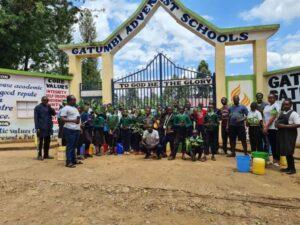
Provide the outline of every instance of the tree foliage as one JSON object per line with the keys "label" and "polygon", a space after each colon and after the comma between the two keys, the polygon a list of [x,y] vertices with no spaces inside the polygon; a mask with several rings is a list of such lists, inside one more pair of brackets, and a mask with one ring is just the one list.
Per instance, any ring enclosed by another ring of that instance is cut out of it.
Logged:
{"label": "tree foliage", "polygon": [[15,69],[34,70],[45,72],[56,72],[66,74],[67,70],[66,64],[68,59],[65,54],[58,50],[58,45],[70,43],[72,39],[71,31],[73,24],[77,21],[76,17],[77,9],[71,7],[66,0],[0,0],[0,67]]}
{"label": "tree foliage", "polygon": [[[86,9],[81,12],[79,20],[79,28],[81,36],[83,42],[88,43],[94,43],[97,37],[96,29],[96,25],[94,21],[93,16],[90,10]],[[98,64],[97,59],[92,58],[88,58],[83,60],[82,67],[82,79],[84,84],[89,85],[95,84],[100,82],[100,73],[98,69]]]}

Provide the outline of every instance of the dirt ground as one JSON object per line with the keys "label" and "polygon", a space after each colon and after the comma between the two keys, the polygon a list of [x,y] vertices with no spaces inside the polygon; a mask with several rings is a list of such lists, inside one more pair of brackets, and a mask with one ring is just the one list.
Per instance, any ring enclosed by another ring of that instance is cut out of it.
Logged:
{"label": "dirt ground", "polygon": [[[142,156],[103,156],[85,160],[83,164],[74,169],[68,169],[64,167],[64,163],[56,160],[49,160],[41,162],[34,159],[36,151],[12,151],[10,152],[0,152],[0,224],[17,225],[21,224],[62,225],[66,224],[141,225],[145,224],[174,225],[178,224],[187,225],[226,225],[262,225],[266,224],[275,225],[295,225],[300,224],[300,174],[289,176],[279,173],[277,169],[268,169],[266,175],[262,176],[238,173],[235,169],[235,160],[218,155],[217,161],[198,162],[184,161],[180,159],[173,161],[164,160],[159,161],[155,160],[145,161]],[[300,162],[296,164],[300,172]]]}

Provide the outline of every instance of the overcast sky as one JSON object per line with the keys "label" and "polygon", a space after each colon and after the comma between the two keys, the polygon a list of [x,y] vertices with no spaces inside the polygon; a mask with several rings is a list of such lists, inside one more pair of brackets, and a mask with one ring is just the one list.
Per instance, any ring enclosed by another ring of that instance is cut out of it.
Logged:
{"label": "overcast sky", "polygon": [[[181,0],[186,6],[199,14],[221,28],[232,27],[259,25],[279,23],[281,27],[278,33],[269,39],[268,48],[268,66],[269,70],[277,69],[300,65],[300,0],[225,0]],[[191,68],[196,68],[201,59],[207,60],[210,66],[212,71],[214,71],[214,48],[198,37],[175,22],[175,20],[161,8],[160,8],[142,31],[116,54],[115,61],[115,70],[116,76],[122,76],[146,65],[158,51],[163,52],[179,65]],[[108,36],[123,22],[134,12],[142,1],[140,0],[86,0],[85,4],[80,8],[88,8],[94,10],[101,10],[93,12],[96,23],[98,36],[97,40],[103,40]],[[247,74],[253,74],[252,45],[243,46],[226,47],[226,52],[227,58],[226,71],[228,75]],[[82,42],[77,26],[74,27],[74,43]]]}

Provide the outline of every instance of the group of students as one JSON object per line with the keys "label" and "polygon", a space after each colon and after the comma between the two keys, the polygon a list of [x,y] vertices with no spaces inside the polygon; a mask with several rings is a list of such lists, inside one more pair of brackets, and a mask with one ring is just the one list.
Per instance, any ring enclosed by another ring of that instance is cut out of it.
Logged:
{"label": "group of students", "polygon": [[[300,116],[292,108],[293,104],[290,99],[284,100],[281,108],[273,93],[268,96],[268,103],[263,102],[263,94],[259,93],[256,96],[256,101],[251,104],[249,112],[246,106],[240,104],[239,96],[233,96],[233,102],[230,106],[226,97],[221,99],[222,107],[217,109],[214,102],[210,102],[206,110],[201,103],[193,109],[188,102],[183,108],[176,104],[162,108],[152,109],[148,107],[141,109],[134,107],[128,110],[121,107],[117,109],[110,104],[92,109],[88,103],[82,106],[76,106],[76,97],[69,95],[64,105],[58,113],[58,119],[60,127],[59,137],[63,139],[63,145],[67,146],[67,154],[66,166],[72,168],[81,163],[78,157],[80,149],[83,145],[85,149],[84,154],[85,158],[93,156],[89,153],[90,144],[95,146],[96,155],[101,155],[101,147],[104,145],[108,146],[107,154],[116,154],[117,143],[121,145],[125,154],[145,154],[145,159],[150,159],[153,152],[157,159],[168,157],[170,161],[175,160],[180,148],[182,153],[182,159],[189,157],[194,160],[206,161],[210,154],[213,161],[217,159],[215,155],[219,153],[219,129],[221,129],[223,151],[229,157],[236,157],[236,139],[241,141],[244,153],[248,155],[247,146],[247,126],[250,141],[251,151],[272,151],[274,165],[278,167],[280,156],[286,156],[289,167],[281,171],[291,174],[296,172],[293,156],[297,137],[297,129],[300,125]],[[170,144],[171,153],[167,156],[167,143]],[[228,138],[230,142],[230,154],[228,154]]]}

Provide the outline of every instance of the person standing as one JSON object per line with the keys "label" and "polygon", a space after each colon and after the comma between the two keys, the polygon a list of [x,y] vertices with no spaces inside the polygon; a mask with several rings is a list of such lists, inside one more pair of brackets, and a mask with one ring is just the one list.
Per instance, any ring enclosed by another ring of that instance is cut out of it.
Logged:
{"label": "person standing", "polygon": [[124,150],[124,154],[126,155],[130,155],[131,136],[131,131],[132,119],[128,116],[128,112],[127,110],[123,110],[122,118],[120,120],[120,124],[121,136],[121,140]]}
{"label": "person standing", "polygon": [[[52,117],[56,115],[56,113],[54,109],[49,105],[49,99],[45,96],[41,98],[41,103],[35,107],[34,112],[34,118],[36,133],[39,141],[38,144],[38,155],[37,159],[39,160],[48,159],[53,159],[53,157],[49,156],[49,150],[51,138],[51,135],[53,135],[53,124]],[[42,156],[42,150],[44,150],[44,154]]]}
{"label": "person standing", "polygon": [[286,172],[286,173],[291,175],[296,173],[296,171],[294,159],[294,153],[296,144],[297,136],[298,135],[297,130],[300,126],[300,117],[298,113],[293,110],[292,109],[293,103],[291,99],[286,99],[283,103],[283,110],[278,118],[277,123],[276,121],[276,126],[278,130],[278,147],[282,156],[286,156],[288,166],[286,169],[282,169],[281,172]]}
{"label": "person standing", "polygon": [[204,161],[206,161],[206,155],[210,154],[209,153],[209,149],[211,152],[211,160],[216,161],[215,155],[217,154],[218,150],[218,143],[219,121],[219,117],[217,114],[213,103],[210,103],[208,109],[208,111],[204,119],[204,123],[206,138],[205,142],[206,142],[205,146],[206,150],[204,158]]}
{"label": "person standing", "polygon": [[252,102],[250,106],[251,109],[247,117],[247,121],[246,123],[249,128],[249,138],[251,147],[251,151],[253,152],[257,151],[261,151],[263,146],[262,141],[263,141],[262,136],[262,129],[263,121],[261,113],[257,109],[257,104],[256,102]]}
{"label": "person standing", "polygon": [[165,116],[163,118],[161,122],[161,123],[163,130],[162,147],[163,145],[163,157],[167,157],[167,144],[169,141],[171,150],[172,152],[174,149],[175,132],[174,131],[174,117],[173,110],[171,107],[167,107],[167,112]]}
{"label": "person standing", "polygon": [[67,144],[66,155],[66,167],[71,168],[75,168],[77,163],[76,158],[76,152],[75,152],[79,138],[80,134],[81,127],[80,126],[80,115],[78,110],[76,107],[76,100],[75,96],[71,95],[70,94],[67,98],[67,105],[62,109],[61,114],[61,119],[63,120],[64,124],[64,130],[63,130],[66,140]]}
{"label": "person standing", "polygon": [[239,96],[234,96],[233,99],[234,105],[229,108],[229,109],[228,129],[230,140],[231,154],[226,156],[231,157],[235,157],[236,155],[236,139],[239,138],[239,139],[242,143],[243,150],[245,155],[247,155],[247,149],[246,134],[245,121],[247,117],[248,113],[248,109],[244,105],[240,105],[240,101]]}
{"label": "person standing", "polygon": [[204,140],[205,137],[204,126],[204,124],[203,126],[204,120],[205,115],[206,117],[207,110],[203,108],[203,104],[201,103],[199,103],[198,106],[198,108],[194,110],[193,115],[193,117],[196,122],[196,128],[198,132],[198,134],[200,134]]}
{"label": "person standing", "polygon": [[184,112],[184,108],[180,108],[179,110],[179,114],[177,114],[174,118],[174,126],[176,130],[175,138],[174,149],[172,149],[171,155],[169,158],[169,160],[175,160],[179,147],[180,143],[182,147],[182,159],[185,159],[186,147],[186,142],[187,132],[190,127],[192,127],[192,123],[190,119]]}
{"label": "person standing", "polygon": [[267,134],[269,145],[270,143],[273,158],[273,162],[274,166],[279,166],[280,157],[280,153],[278,148],[277,147],[277,128],[275,127],[275,123],[280,112],[280,107],[278,103],[276,101],[276,96],[273,94],[269,94],[268,99],[269,105],[265,106],[263,113],[264,115],[264,127],[263,132],[266,136]]}
{"label": "person standing", "polygon": [[[256,96],[257,109],[262,115],[263,118],[264,116],[263,114],[265,107],[269,104],[263,101],[264,95],[261,93],[257,93]],[[269,152],[268,149],[269,149],[269,145],[267,135],[266,136],[263,132],[263,129],[260,130],[263,141],[263,148],[265,152]]]}
{"label": "person standing", "polygon": [[221,128],[222,144],[223,150],[226,155],[227,153],[228,147],[228,139],[229,135],[228,132],[227,127],[229,116],[229,112],[228,99],[225,97],[224,96],[221,100],[222,108],[220,109],[221,113]]}

